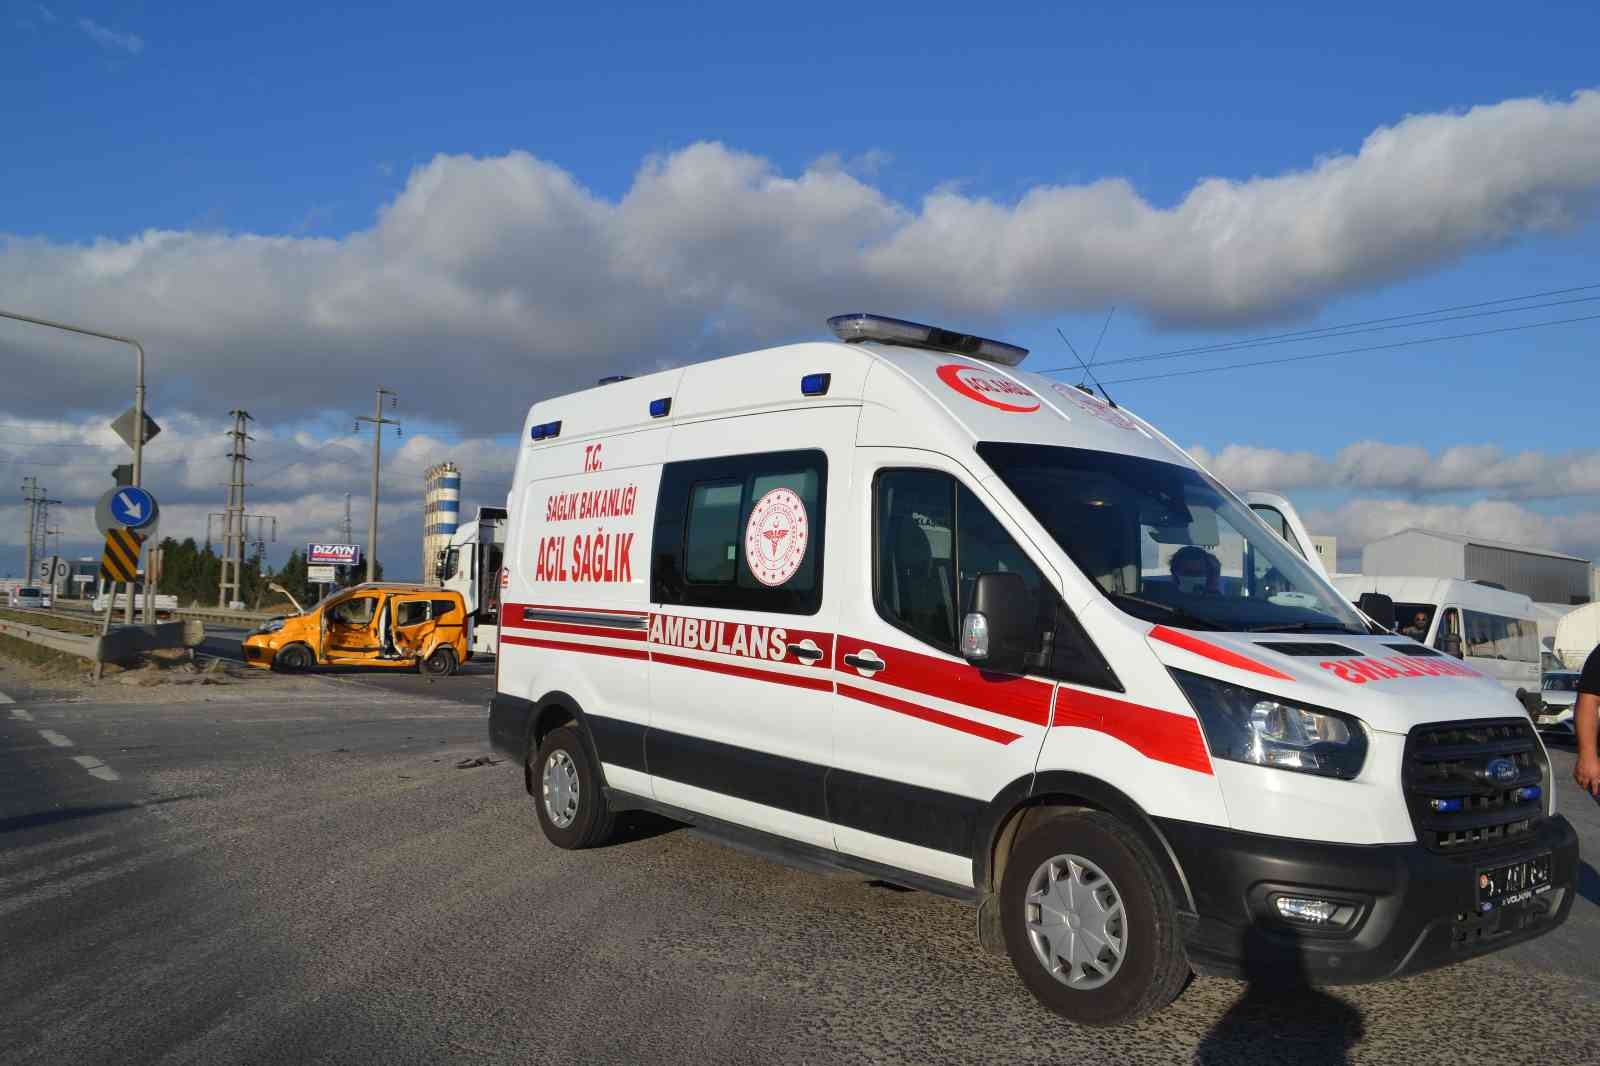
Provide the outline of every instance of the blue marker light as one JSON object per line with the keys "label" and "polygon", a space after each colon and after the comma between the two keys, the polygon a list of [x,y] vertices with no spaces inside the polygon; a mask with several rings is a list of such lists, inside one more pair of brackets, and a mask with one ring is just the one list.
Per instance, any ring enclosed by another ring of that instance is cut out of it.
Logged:
{"label": "blue marker light", "polygon": [[1519,802],[1525,802],[1535,800],[1541,797],[1542,791],[1541,786],[1527,786],[1517,790],[1516,797]]}
{"label": "blue marker light", "polygon": [[821,396],[827,394],[831,381],[831,374],[825,373],[815,373],[806,375],[802,378],[801,385],[802,394],[806,396]]}
{"label": "blue marker light", "polygon": [[1437,812],[1454,812],[1461,811],[1464,805],[1463,800],[1459,798],[1452,798],[1448,799],[1434,799],[1430,801],[1430,806]]}
{"label": "blue marker light", "polygon": [[530,431],[531,438],[536,441],[553,438],[559,435],[562,423],[557,421],[534,425]]}
{"label": "blue marker light", "polygon": [[667,416],[670,412],[671,406],[671,397],[652,400],[649,405],[649,413],[652,418],[659,418]]}

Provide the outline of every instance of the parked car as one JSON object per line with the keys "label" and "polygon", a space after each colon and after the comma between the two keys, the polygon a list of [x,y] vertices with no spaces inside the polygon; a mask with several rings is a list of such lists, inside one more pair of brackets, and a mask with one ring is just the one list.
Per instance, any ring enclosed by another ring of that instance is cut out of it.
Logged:
{"label": "parked car", "polygon": [[415,668],[439,677],[456,673],[461,663],[471,659],[471,622],[460,592],[410,583],[367,583],[339,591],[299,613],[266,621],[242,641],[246,664],[289,672],[306,670],[321,665],[358,665],[387,668]]}
{"label": "parked car", "polygon": [[1581,676],[1579,671],[1560,670],[1547,672],[1543,675],[1541,690],[1542,708],[1536,719],[1536,724],[1540,730],[1563,732],[1569,735],[1574,732],[1574,716],[1578,682]]}
{"label": "parked car", "polygon": [[25,609],[42,609],[49,606],[45,592],[41,587],[24,586],[16,589],[10,599],[10,606]]}

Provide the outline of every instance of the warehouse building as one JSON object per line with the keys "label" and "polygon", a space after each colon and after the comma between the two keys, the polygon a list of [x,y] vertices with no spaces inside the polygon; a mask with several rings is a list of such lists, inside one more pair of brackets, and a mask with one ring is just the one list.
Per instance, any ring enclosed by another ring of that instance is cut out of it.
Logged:
{"label": "warehouse building", "polygon": [[1370,575],[1425,576],[1480,581],[1531,597],[1536,603],[1569,606],[1591,602],[1593,569],[1589,560],[1543,549],[1434,530],[1409,528],[1367,544],[1362,553],[1362,573]]}

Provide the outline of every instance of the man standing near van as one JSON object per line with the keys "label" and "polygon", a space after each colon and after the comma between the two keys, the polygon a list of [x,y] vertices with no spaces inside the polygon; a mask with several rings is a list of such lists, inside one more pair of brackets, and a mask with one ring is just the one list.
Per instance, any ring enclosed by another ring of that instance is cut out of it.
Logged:
{"label": "man standing near van", "polygon": [[1582,670],[1577,687],[1577,695],[1573,725],[1575,730],[1578,754],[1573,776],[1578,784],[1595,796],[1600,797],[1600,738],[1596,735],[1600,727],[1600,646],[1590,653]]}

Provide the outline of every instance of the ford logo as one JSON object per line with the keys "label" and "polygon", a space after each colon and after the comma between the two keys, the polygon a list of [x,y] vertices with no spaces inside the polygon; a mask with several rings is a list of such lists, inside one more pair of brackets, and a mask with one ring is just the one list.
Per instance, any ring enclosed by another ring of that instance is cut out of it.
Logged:
{"label": "ford logo", "polygon": [[1498,757],[1489,760],[1484,769],[1484,776],[1488,779],[1501,783],[1509,783],[1517,778],[1519,771],[1513,760],[1503,757]]}

